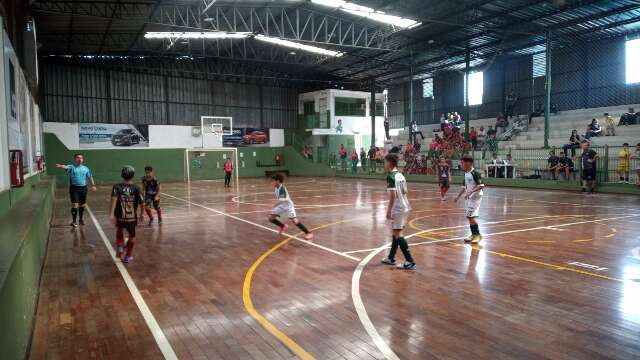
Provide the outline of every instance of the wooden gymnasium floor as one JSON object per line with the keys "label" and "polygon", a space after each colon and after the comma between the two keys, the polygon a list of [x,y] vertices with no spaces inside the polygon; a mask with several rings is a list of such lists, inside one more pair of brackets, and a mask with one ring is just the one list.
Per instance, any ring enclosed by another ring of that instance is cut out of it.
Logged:
{"label": "wooden gymnasium floor", "polygon": [[[265,219],[272,203],[272,190],[265,179],[241,180],[239,197],[223,189],[221,182],[201,182],[186,188],[184,184],[164,184],[162,203],[166,218],[163,226],[140,226],[134,262],[126,267],[114,263],[101,235],[112,244],[115,235],[106,215],[109,188],[105,186],[89,196],[89,204],[98,225],[87,216],[88,224],[77,230],[70,230],[66,189],[58,190],[55,217],[46,261],[30,358],[35,359],[153,359],[176,356],[180,359],[283,359],[296,358],[337,359],[597,359],[636,359],[640,357],[640,202],[637,197],[604,195],[584,196],[575,193],[487,188],[481,211],[481,228],[486,240],[479,246],[463,245],[460,239],[469,231],[460,205],[440,202],[434,184],[409,183],[413,209],[407,234],[419,268],[411,273],[379,264],[391,232],[384,217],[386,196],[384,181],[323,178],[290,178],[288,185],[302,221],[317,234],[312,244],[278,235]],[[293,225],[288,229],[292,236],[298,231]]]}

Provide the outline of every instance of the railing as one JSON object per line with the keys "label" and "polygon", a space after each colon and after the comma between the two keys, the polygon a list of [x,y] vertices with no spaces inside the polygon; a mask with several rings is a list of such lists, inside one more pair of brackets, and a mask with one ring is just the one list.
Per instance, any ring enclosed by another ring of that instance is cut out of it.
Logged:
{"label": "railing", "polygon": [[[506,159],[507,155],[511,155],[516,168],[516,178],[522,178],[527,177],[545,179],[553,179],[554,175],[547,171],[548,165],[549,152],[553,150],[557,157],[563,149],[555,147],[550,149],[538,148],[504,149],[495,152],[501,160]],[[618,154],[622,148],[621,146],[593,146],[589,147],[598,154],[597,166],[597,180],[604,183],[609,182],[619,182],[619,176],[618,172],[621,161]],[[329,155],[327,164],[335,169],[339,173],[359,173],[361,174],[384,173],[382,162],[371,161],[367,159],[363,167],[360,159],[356,164],[355,171],[350,156],[345,159],[341,159],[336,156],[337,149]],[[407,172],[410,168],[413,174],[434,174],[432,158],[437,157],[442,153],[431,150],[426,150],[419,153],[419,169],[415,169],[416,163],[412,162],[412,158],[406,161],[401,160],[399,167]],[[566,148],[568,156],[572,158],[574,165],[574,173],[569,179],[565,179],[564,175],[559,176],[559,180],[579,180],[581,172],[581,160],[582,150]],[[484,170],[486,164],[491,163],[493,153],[486,150],[471,150],[463,155],[469,155],[474,158],[476,168]],[[628,161],[629,181],[633,183],[640,181],[636,169],[640,164],[640,160],[632,159]],[[451,159],[454,166],[454,175],[461,175],[457,165],[459,159],[463,154],[456,154]],[[634,156],[634,148],[630,147],[631,156]],[[402,153],[399,158],[404,158]]]}

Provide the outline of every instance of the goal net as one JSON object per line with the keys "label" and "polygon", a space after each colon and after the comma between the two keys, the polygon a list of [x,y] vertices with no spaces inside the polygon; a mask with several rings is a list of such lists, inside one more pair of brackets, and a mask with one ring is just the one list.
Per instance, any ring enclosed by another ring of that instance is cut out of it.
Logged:
{"label": "goal net", "polygon": [[205,187],[210,187],[209,183],[214,183],[218,184],[222,187],[225,180],[225,175],[224,166],[227,159],[231,160],[233,167],[230,185],[232,188],[237,189],[238,183],[238,153],[237,148],[205,148],[201,149],[198,148],[194,149],[185,149],[185,168],[186,180],[189,186],[197,184],[201,184]]}
{"label": "goal net", "polygon": [[201,116],[202,142],[202,148],[217,148],[223,146],[224,139],[224,135],[229,135],[233,134],[233,117],[215,116]]}

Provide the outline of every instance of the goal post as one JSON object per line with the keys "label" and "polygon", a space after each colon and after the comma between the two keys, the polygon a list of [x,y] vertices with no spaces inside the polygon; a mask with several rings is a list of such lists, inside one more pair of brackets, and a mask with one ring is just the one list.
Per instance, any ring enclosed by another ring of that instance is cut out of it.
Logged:
{"label": "goal post", "polygon": [[190,185],[197,182],[218,182],[222,183],[224,180],[224,164],[227,159],[231,159],[233,166],[233,170],[231,182],[231,186],[237,189],[239,184],[239,179],[238,170],[239,166],[238,159],[238,149],[230,147],[221,148],[201,148],[185,149],[185,180]]}

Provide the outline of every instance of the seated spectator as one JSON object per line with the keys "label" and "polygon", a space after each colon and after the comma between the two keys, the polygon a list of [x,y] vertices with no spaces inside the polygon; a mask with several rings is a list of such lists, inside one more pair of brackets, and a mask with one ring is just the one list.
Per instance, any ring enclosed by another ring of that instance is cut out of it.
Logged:
{"label": "seated spectator", "polygon": [[607,136],[614,136],[616,135],[615,130],[615,124],[614,119],[608,114],[610,113],[604,113],[605,134]]}
{"label": "seated spectator", "polygon": [[498,129],[502,129],[503,134],[504,133],[509,124],[509,122],[502,112],[497,116],[496,127],[496,132]]}
{"label": "seated spectator", "polygon": [[593,137],[601,136],[602,134],[602,129],[598,122],[598,120],[594,118],[589,125],[586,132],[585,137],[587,140]]}
{"label": "seated spectator", "polygon": [[479,129],[477,139],[479,148],[480,147],[484,144],[484,143],[486,140],[486,132],[483,126],[482,125]]}
{"label": "seated spectator", "polygon": [[474,150],[477,149],[478,143],[478,133],[475,128],[476,127],[471,127],[469,133],[469,138],[471,142],[472,147]]}
{"label": "seated spectator", "polygon": [[403,157],[405,161],[409,158],[410,154],[413,153],[414,147],[412,143],[410,141],[406,146],[405,148],[404,155]]}
{"label": "seated spectator", "polygon": [[553,180],[557,180],[557,173],[559,165],[559,161],[560,159],[556,156],[554,151],[550,151],[548,160],[547,161],[547,167],[546,171],[551,175]]}
{"label": "seated spectator", "polygon": [[398,154],[400,154],[402,151],[402,145],[394,145],[389,151],[389,153]]}
{"label": "seated spectator", "polygon": [[421,145],[420,142],[417,141],[417,138],[414,143],[414,151],[415,153],[419,153],[421,149]]}
{"label": "seated spectator", "polygon": [[514,178],[514,173],[515,165],[516,165],[513,159],[511,154],[507,154],[506,158],[503,162],[507,165],[506,168],[506,177],[509,178]]}
{"label": "seated spectator", "polygon": [[440,127],[441,131],[444,131],[444,129],[447,125],[448,126],[449,121],[448,120],[448,116],[445,116],[444,112],[441,116],[440,121]]}
{"label": "seated spectator", "polygon": [[561,172],[565,175],[565,180],[570,180],[572,175],[574,172],[574,164],[572,158],[568,157],[566,151],[561,151],[560,153],[558,166],[556,168],[556,180]]}
{"label": "seated spectator", "polygon": [[[504,168],[498,166],[488,167],[488,175],[491,177],[503,177],[504,175]],[[496,165],[503,165],[504,161],[499,157],[498,153],[494,152],[492,156],[492,159],[490,159],[489,164]]]}
{"label": "seated spectator", "polygon": [[303,156],[308,159],[311,160],[313,159],[313,150],[309,147],[305,145],[304,149],[303,150]]}
{"label": "seated spectator", "polygon": [[575,156],[575,149],[579,148],[581,143],[583,139],[578,133],[577,130],[573,129],[568,144],[563,145],[563,151],[566,153],[570,148],[572,153],[572,157]]}
{"label": "seated spectator", "polygon": [[544,115],[544,108],[541,103],[537,103],[532,113],[530,113],[529,118],[529,124],[531,124],[532,120],[533,117],[537,117],[542,115],[543,113]]}
{"label": "seated spectator", "polygon": [[627,125],[633,125],[638,123],[638,114],[636,114],[633,108],[629,108],[627,113],[623,114],[620,118],[618,125],[618,126]]}
{"label": "seated spectator", "polygon": [[489,125],[488,129],[486,134],[487,138],[495,138],[495,137],[497,134],[496,130],[493,129],[491,125]]}
{"label": "seated spectator", "polygon": [[557,107],[557,104],[553,103],[551,104],[550,113],[555,114],[557,114],[559,111]]}

